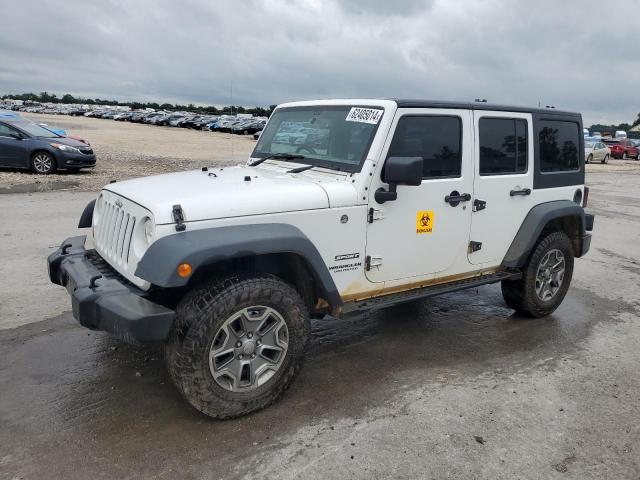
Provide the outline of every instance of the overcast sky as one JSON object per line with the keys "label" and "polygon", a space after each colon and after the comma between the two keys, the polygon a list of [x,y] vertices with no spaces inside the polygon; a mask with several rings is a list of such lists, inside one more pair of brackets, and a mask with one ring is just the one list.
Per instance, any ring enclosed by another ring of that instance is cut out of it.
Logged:
{"label": "overcast sky", "polygon": [[250,0],[134,0],[11,0],[3,2],[0,41],[0,94],[32,91],[134,100],[229,104],[233,82],[233,103],[245,105],[266,105],[293,100],[335,97],[402,97],[454,100],[486,98],[491,102],[551,106],[583,112],[586,123],[633,121],[640,109],[640,0],[473,0]]}

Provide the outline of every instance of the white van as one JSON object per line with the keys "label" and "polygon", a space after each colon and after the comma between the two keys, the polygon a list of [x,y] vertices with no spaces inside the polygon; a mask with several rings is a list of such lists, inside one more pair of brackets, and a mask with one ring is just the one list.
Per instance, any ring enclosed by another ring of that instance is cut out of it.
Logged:
{"label": "white van", "polygon": [[618,139],[626,139],[627,137],[627,133],[624,131],[616,131],[615,134],[615,138]]}

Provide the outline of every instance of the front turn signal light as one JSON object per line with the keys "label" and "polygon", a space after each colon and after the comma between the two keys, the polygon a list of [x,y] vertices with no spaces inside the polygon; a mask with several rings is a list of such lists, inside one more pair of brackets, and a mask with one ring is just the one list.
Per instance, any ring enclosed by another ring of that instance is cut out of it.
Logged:
{"label": "front turn signal light", "polygon": [[192,268],[190,264],[188,263],[182,263],[178,266],[177,271],[178,275],[183,278],[186,278],[190,276],[192,272]]}

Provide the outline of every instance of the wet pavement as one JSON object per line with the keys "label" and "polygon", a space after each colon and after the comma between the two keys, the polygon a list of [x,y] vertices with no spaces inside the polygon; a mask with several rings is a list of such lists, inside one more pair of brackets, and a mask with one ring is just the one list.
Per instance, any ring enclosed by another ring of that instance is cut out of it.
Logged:
{"label": "wet pavement", "polygon": [[191,408],[180,397],[165,371],[161,348],[127,346],[104,334],[79,328],[69,313],[0,332],[0,479],[29,478],[452,478],[640,478],[640,292],[640,193],[632,188],[640,178],[603,176],[593,181],[592,210],[597,210],[596,234],[589,257],[577,261],[573,285],[564,303],[553,316],[541,319],[520,318],[504,306],[498,286],[488,286],[339,320],[315,320],[307,364],[282,400],[265,410],[237,420],[212,421]]}

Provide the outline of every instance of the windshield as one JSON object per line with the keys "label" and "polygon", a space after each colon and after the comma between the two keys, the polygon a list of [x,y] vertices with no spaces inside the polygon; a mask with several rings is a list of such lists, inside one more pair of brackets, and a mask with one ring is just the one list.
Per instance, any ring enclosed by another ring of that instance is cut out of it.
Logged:
{"label": "windshield", "polygon": [[19,122],[14,122],[13,125],[33,136],[39,137],[50,138],[57,138],[62,137],[34,123],[26,121],[21,121]]}
{"label": "windshield", "polygon": [[276,154],[304,155],[304,159],[300,163],[325,167],[332,169],[353,172],[359,170],[373,139],[384,110],[380,107],[324,106],[314,106],[310,107],[295,107],[278,109],[273,114],[262,134],[251,157],[260,158]]}
{"label": "windshield", "polygon": [[593,148],[595,144],[593,143],[595,142],[585,142],[585,148]]}

